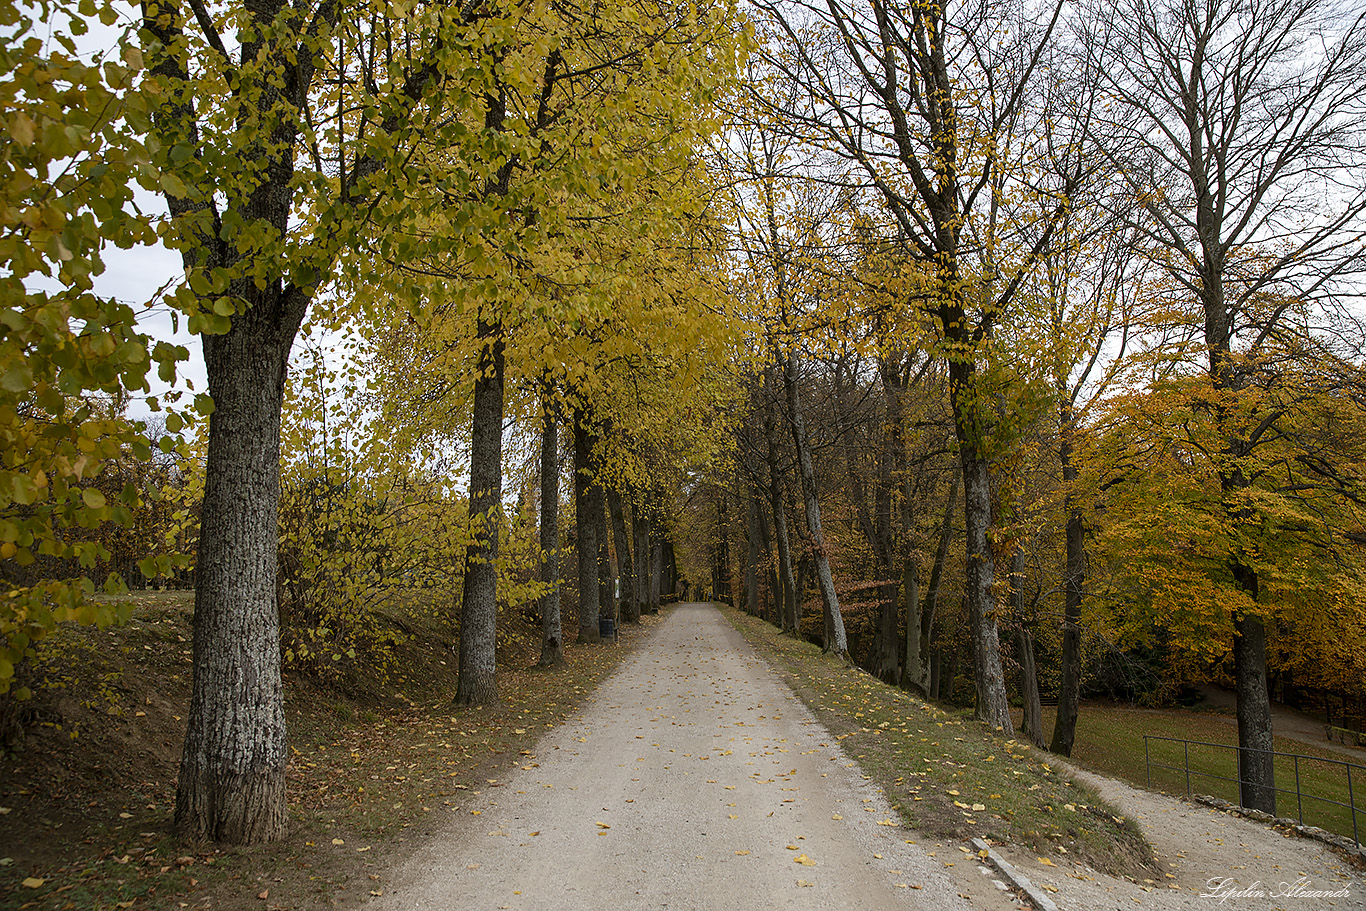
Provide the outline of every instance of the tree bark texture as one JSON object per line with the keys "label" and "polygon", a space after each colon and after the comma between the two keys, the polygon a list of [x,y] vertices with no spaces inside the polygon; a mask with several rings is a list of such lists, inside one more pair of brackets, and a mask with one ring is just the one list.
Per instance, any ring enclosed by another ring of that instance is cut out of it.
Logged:
{"label": "tree bark texture", "polygon": [[[971,416],[981,404],[963,401],[965,385],[974,387],[970,366],[954,361],[950,366],[956,424],[958,428],[964,495],[964,510],[966,533],[966,590],[977,700],[976,717],[988,725],[1009,734],[1013,729],[1001,661],[994,588],[995,566],[988,533],[992,522],[991,486],[989,463],[978,452],[980,428]],[[976,396],[978,392],[972,387],[966,394]]]}
{"label": "tree bark texture", "polygon": [[593,496],[592,451],[596,444],[595,436],[587,425],[587,416],[576,410],[574,425],[574,484],[576,508],[576,550],[578,574],[578,642],[598,642],[601,638],[599,624],[598,546],[597,532],[602,523],[594,508],[602,502]]}
{"label": "tree bark texture", "polygon": [[783,355],[783,366],[791,426],[798,461],[808,532],[811,536],[817,577],[822,597],[827,634],[824,650],[843,658],[848,658],[848,647],[844,624],[829,564],[827,543],[824,537],[816,478],[808,444],[795,371],[794,356],[790,353]]}
{"label": "tree bark texture", "polygon": [[634,507],[631,527],[634,545],[633,554],[635,561],[635,614],[638,619],[642,614],[649,613],[651,568],[650,523],[648,513],[638,504]]}
{"label": "tree bark texture", "polygon": [[597,566],[599,619],[611,619],[614,628],[617,619],[615,591],[615,579],[612,569],[609,541],[610,535],[604,483],[597,481],[591,489],[589,494],[595,501],[593,507],[598,523],[595,536],[597,540]]}
{"label": "tree bark texture", "polygon": [[564,664],[564,658],[560,587],[559,532],[559,481],[560,477],[558,423],[549,403],[546,403],[543,424],[540,470],[540,485],[541,501],[539,538],[542,558],[541,579],[548,589],[541,599],[542,625],[542,650],[538,665],[544,667],[556,667]]}
{"label": "tree bark texture", "polygon": [[1019,668],[1020,694],[1023,710],[1021,730],[1036,747],[1045,748],[1042,720],[1042,712],[1034,650],[1033,638],[1025,619],[1025,554],[1022,548],[1017,547],[1011,558],[1010,597],[1012,618],[1016,624],[1015,644],[1017,661]]}
{"label": "tree bark texture", "polygon": [[619,492],[613,488],[608,490],[608,505],[610,510],[620,578],[620,591],[619,614],[621,620],[636,623],[640,620],[639,604],[636,599],[635,573],[632,550],[628,533],[623,501]]}
{"label": "tree bark texture", "polygon": [[747,519],[746,526],[747,532],[746,536],[747,542],[744,582],[744,610],[757,617],[760,613],[758,601],[758,561],[760,546],[758,507],[756,498],[752,494],[746,497]]}
{"label": "tree bark texture", "polygon": [[915,559],[908,549],[903,565],[903,588],[906,610],[904,661],[900,681],[901,688],[917,693],[923,697],[928,695],[925,670],[923,666],[920,629],[920,598]]}
{"label": "tree bark texture", "polygon": [[1234,658],[1237,700],[1236,715],[1238,721],[1240,801],[1243,806],[1276,815],[1275,775],[1269,691],[1266,670],[1266,640],[1264,623],[1260,617],[1244,614],[1234,617]]}
{"label": "tree bark texture", "polygon": [[1071,407],[1065,405],[1061,414],[1061,439],[1059,451],[1065,488],[1064,505],[1067,516],[1065,535],[1065,582],[1060,692],[1054,730],[1049,749],[1058,755],[1071,756],[1075,739],[1076,726],[1079,715],[1082,666],[1081,613],[1084,594],[1086,564],[1082,513],[1075,503],[1073,487],[1078,477],[1078,471],[1073,459]]}
{"label": "tree bark texture", "polygon": [[1035,746],[1041,749],[1045,748],[1042,720],[1042,710],[1034,651],[1033,637],[1027,627],[1021,625],[1016,632],[1016,645],[1017,659],[1020,666],[1020,684],[1023,712],[1021,731]]}
{"label": "tree bark texture", "polygon": [[778,571],[780,588],[775,594],[779,601],[780,629],[800,636],[800,605],[795,582],[791,546],[786,517],[776,429],[776,393],[771,367],[767,372],[767,383],[774,394],[769,408],[765,412],[764,423],[767,446],[767,460],[770,506],[773,515],[778,554]]}
{"label": "tree bark texture", "polygon": [[502,488],[501,458],[504,409],[504,342],[501,324],[480,318],[477,331],[480,345],[479,372],[474,385],[469,504],[472,540],[467,549],[462,599],[458,681],[455,702],[464,705],[494,704],[498,698],[496,679],[497,566]]}
{"label": "tree bark texture", "polygon": [[195,579],[192,693],[176,798],[175,829],[181,837],[193,842],[208,840],[246,845],[281,838],[286,824],[286,731],[281,674],[277,595],[279,472],[281,411],[289,350],[305,309],[302,301],[292,307],[278,295],[259,295],[254,307],[236,318],[227,334],[202,336],[203,348],[215,410],[210,417],[206,476]]}
{"label": "tree bark texture", "polygon": [[[934,562],[932,566],[925,600],[920,616],[921,655],[929,651],[931,645],[943,573],[953,533],[952,519],[954,515],[959,487],[959,473],[955,471],[951,478],[949,494],[946,500]],[[930,694],[937,697],[938,686],[930,687]]]}

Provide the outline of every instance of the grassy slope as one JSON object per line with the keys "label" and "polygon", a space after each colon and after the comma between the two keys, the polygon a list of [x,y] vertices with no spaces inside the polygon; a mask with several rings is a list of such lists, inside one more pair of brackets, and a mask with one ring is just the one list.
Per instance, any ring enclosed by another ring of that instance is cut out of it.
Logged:
{"label": "grassy slope", "polygon": [[[298,676],[285,681],[292,755],[289,773],[290,833],[280,844],[241,850],[180,845],[170,834],[175,778],[189,692],[190,596],[183,594],[136,594],[133,623],[117,630],[70,630],[55,652],[47,676],[59,685],[23,706],[23,734],[0,752],[0,908],[39,911],[200,907],[221,911],[324,908],[345,897],[384,891],[387,871],[471,796],[499,786],[512,767],[536,762],[531,752],[538,735],[562,722],[626,654],[626,648],[569,645],[567,668],[548,671],[527,669],[535,657],[531,635],[500,652],[502,707],[459,710],[450,704],[456,673],[449,625],[419,603],[395,611],[391,620],[411,636],[398,654],[398,673],[386,681],[362,666],[326,687]],[[639,627],[626,627],[621,644],[628,646],[642,635]]]}
{"label": "grassy slope", "polygon": [[[1144,736],[1149,735],[1236,746],[1236,727],[1225,715],[1187,710],[1155,710],[1088,702],[1080,711],[1074,760],[1099,772],[1144,787],[1180,795],[1187,793],[1184,773],[1154,767],[1149,785]],[[1294,759],[1277,758],[1277,787],[1292,792],[1278,794],[1278,813],[1297,818],[1302,807],[1304,822],[1350,836],[1353,831],[1348,810],[1306,797],[1298,807],[1295,795],[1296,769]],[[1188,762],[1194,773],[1189,786],[1193,794],[1209,794],[1237,803],[1237,766],[1235,750],[1191,746]],[[1336,762],[1300,759],[1298,772],[1302,791],[1345,804],[1350,800],[1345,768]],[[1275,750],[1328,760],[1351,761],[1350,757],[1290,739],[1276,737]],[[1152,761],[1159,765],[1183,767],[1185,758],[1182,744],[1156,741],[1149,743]],[[1366,837],[1366,775],[1355,770],[1352,783],[1358,808],[1358,829]],[[1045,710],[1045,726],[1051,728],[1053,710]],[[1355,764],[1366,767],[1366,751]]]}
{"label": "grassy slope", "polygon": [[824,657],[817,646],[780,635],[772,625],[734,610],[726,611],[730,620],[840,741],[842,747],[887,794],[910,827],[931,836],[963,841],[975,836],[1023,846],[1043,856],[1068,854],[1104,872],[1134,877],[1151,876],[1153,861],[1151,850],[1134,823],[1119,816],[1093,792],[1053,770],[1047,756],[1022,742],[1002,737],[962,714],[949,714],[857,670]]}

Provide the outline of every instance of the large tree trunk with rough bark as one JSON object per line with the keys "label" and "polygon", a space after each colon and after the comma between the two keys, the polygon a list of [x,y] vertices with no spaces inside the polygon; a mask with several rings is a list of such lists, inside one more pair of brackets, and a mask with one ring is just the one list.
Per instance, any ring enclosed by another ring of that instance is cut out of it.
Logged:
{"label": "large tree trunk with rough bark", "polygon": [[957,358],[950,361],[951,397],[957,435],[964,492],[964,511],[966,535],[966,591],[976,691],[976,717],[991,727],[1010,733],[1013,727],[1000,657],[1000,644],[996,619],[995,566],[989,535],[992,523],[992,500],[989,462],[980,452],[984,430],[979,415],[984,406],[977,398],[980,394],[973,362]]}
{"label": "large tree trunk with rough bark", "polygon": [[1000,657],[1000,646],[996,614],[994,560],[988,535],[991,522],[991,488],[987,462],[964,448],[961,453],[964,492],[967,559],[966,585],[976,699],[976,717],[991,727],[1010,734],[1013,727]]}
{"label": "large tree trunk with rough bark", "polygon": [[781,357],[794,444],[797,454],[808,532],[811,538],[817,578],[822,597],[825,626],[827,633],[823,646],[825,651],[842,658],[848,658],[848,643],[830,568],[827,543],[824,537],[817,485],[807,437],[795,372],[794,355],[787,353]]}
{"label": "large tree trunk with rough bark", "polygon": [[620,579],[620,599],[619,612],[621,620],[638,624],[640,618],[639,605],[635,596],[635,570],[622,497],[617,490],[611,488],[608,492],[608,503],[611,515]]}
{"label": "large tree trunk with rough bark", "polygon": [[1071,756],[1074,744],[1076,726],[1079,715],[1082,665],[1081,609],[1084,595],[1085,573],[1084,528],[1081,510],[1076,506],[1074,488],[1079,473],[1074,462],[1072,440],[1073,425],[1070,405],[1064,404],[1060,417],[1061,438],[1059,452],[1065,489],[1064,506],[1067,517],[1065,533],[1065,580],[1060,692],[1054,730],[1049,749],[1058,755]]}
{"label": "large tree trunk with rough bark", "polygon": [[277,294],[257,294],[253,308],[235,318],[227,334],[203,336],[203,349],[215,411],[210,417],[205,489],[201,513],[193,625],[193,686],[176,799],[175,830],[185,840],[252,844],[281,838],[286,827],[286,730],[281,676],[277,594],[279,471],[281,410],[288,354],[306,306],[304,298],[292,303]]}
{"label": "large tree trunk with rough bark", "polygon": [[601,638],[599,625],[598,528],[602,525],[601,518],[593,510],[603,502],[592,494],[596,484],[592,471],[592,453],[597,441],[587,424],[587,416],[576,408],[574,424],[574,485],[576,509],[576,549],[578,576],[578,642],[598,642]]}
{"label": "large tree trunk with rough bark", "polygon": [[497,567],[502,486],[501,470],[504,393],[504,343],[501,325],[481,319],[477,325],[480,346],[479,371],[474,387],[469,504],[472,539],[468,546],[462,596],[459,664],[456,703],[466,705],[482,705],[497,702],[496,667]]}
{"label": "large tree trunk with rough bark", "polygon": [[551,406],[547,401],[544,414],[540,469],[540,488],[541,500],[539,538],[542,558],[541,579],[547,588],[541,600],[542,624],[542,650],[538,665],[544,667],[556,667],[564,664],[563,634],[561,616],[559,542],[559,457],[558,424]]}
{"label": "large tree trunk with rough bark", "polygon": [[1239,760],[1240,802],[1243,806],[1276,815],[1275,775],[1269,691],[1266,670],[1266,640],[1264,623],[1260,617],[1242,613],[1234,617],[1234,663],[1237,700],[1236,713],[1239,737]]}

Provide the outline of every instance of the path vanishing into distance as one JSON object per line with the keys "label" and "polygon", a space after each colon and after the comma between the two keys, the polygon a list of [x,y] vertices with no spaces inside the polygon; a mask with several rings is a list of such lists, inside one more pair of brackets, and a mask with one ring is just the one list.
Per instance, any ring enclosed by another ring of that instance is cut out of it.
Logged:
{"label": "path vanishing into distance", "polygon": [[[712,605],[685,604],[673,609],[595,692],[582,712],[541,739],[513,777],[470,796],[422,848],[386,875],[385,893],[360,907],[372,911],[635,911],[642,909],[720,911],[910,909],[1004,911],[1030,907],[957,842],[939,843],[902,828],[892,807],[769,666]],[[1087,773],[1073,773],[1139,822],[1156,850],[1163,879],[1135,882],[1107,876],[1060,858],[1041,863],[1028,852],[1005,844],[997,849],[1044,890],[1062,911],[1179,910],[1208,907],[1260,911],[1366,908],[1366,883],[1345,862],[1314,841],[1288,837],[1275,829]],[[1283,895],[1285,883],[1341,895]],[[1222,894],[1209,894],[1211,881],[1223,882]]]}
{"label": "path vanishing into distance", "polygon": [[[984,907],[964,899],[944,865],[945,848],[907,842],[917,837],[895,823],[895,813],[824,729],[714,607],[687,603],[678,607],[597,691],[584,712],[540,741],[523,769],[503,786],[489,789],[465,807],[478,822],[462,817],[392,874],[386,895],[367,906],[376,909],[604,911],[647,908],[710,911],[775,909],[952,909]],[[996,907],[1018,907],[1002,894]]]}

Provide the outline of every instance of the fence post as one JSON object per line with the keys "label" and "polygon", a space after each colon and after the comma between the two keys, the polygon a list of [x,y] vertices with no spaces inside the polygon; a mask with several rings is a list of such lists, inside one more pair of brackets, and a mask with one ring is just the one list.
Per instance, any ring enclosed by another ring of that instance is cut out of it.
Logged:
{"label": "fence post", "polygon": [[1353,832],[1353,837],[1359,849],[1362,844],[1358,829],[1357,816],[1357,811],[1354,796],[1352,777],[1352,765],[1347,764],[1347,780],[1349,796],[1350,813],[1352,818]]}
{"label": "fence post", "polygon": [[1150,791],[1152,787],[1151,782],[1151,767],[1150,752],[1149,735],[1144,735],[1146,787]]}
{"label": "fence post", "polygon": [[1186,794],[1189,799],[1191,796],[1189,758],[1189,741],[1183,741],[1184,759],[1184,768],[1186,787]]}

